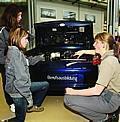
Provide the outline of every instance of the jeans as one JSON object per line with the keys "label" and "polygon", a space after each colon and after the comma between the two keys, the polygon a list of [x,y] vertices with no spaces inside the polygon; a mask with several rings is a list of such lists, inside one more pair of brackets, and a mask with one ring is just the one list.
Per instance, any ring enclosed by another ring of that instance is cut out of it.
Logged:
{"label": "jeans", "polygon": [[14,122],[24,122],[26,116],[27,106],[27,100],[23,97],[21,98],[13,98],[13,99],[15,106],[15,111],[16,119],[15,117]]}
{"label": "jeans", "polygon": [[[42,103],[46,95],[49,85],[49,83],[45,81],[42,81],[38,82],[32,82],[31,85],[31,89],[33,100],[33,105],[38,106],[38,107],[41,106]],[[13,99],[15,106],[15,112],[16,118],[15,122],[24,122],[26,114],[27,108],[27,100],[23,97],[19,98],[13,98]]]}
{"label": "jeans", "polygon": [[40,106],[41,106],[42,103],[45,97],[48,90],[49,84],[49,83],[45,81],[42,81],[38,82],[32,82],[31,86],[31,90],[33,98],[33,105]]}

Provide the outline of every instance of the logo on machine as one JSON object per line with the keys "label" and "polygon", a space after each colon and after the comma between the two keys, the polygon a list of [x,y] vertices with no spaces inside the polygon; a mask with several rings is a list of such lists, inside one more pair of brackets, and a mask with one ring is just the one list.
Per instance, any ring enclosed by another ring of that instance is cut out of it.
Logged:
{"label": "logo on machine", "polygon": [[77,77],[73,76],[60,76],[54,75],[56,76],[51,75],[47,75],[47,79],[50,80],[63,80],[76,81],[77,83]]}

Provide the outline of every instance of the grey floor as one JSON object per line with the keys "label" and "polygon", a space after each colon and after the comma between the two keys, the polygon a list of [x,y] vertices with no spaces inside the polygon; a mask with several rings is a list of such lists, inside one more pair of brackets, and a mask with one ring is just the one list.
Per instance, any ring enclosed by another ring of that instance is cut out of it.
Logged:
{"label": "grey floor", "polygon": [[82,117],[71,112],[64,107],[63,102],[63,96],[47,96],[44,102],[43,106],[45,107],[45,111],[40,113],[35,113],[27,114],[26,121],[27,122],[87,122],[87,120]]}

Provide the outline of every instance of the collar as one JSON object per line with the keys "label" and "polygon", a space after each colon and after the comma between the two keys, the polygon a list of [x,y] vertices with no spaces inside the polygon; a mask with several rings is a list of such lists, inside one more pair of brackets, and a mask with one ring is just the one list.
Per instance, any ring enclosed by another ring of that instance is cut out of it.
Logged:
{"label": "collar", "polygon": [[112,50],[110,50],[106,52],[101,58],[101,60],[103,60],[109,56],[114,56],[114,51]]}

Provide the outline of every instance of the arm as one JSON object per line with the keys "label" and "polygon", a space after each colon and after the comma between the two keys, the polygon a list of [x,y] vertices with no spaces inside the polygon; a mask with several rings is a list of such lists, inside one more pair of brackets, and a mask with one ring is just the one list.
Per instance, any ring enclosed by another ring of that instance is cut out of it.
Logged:
{"label": "arm", "polygon": [[70,88],[66,88],[66,94],[73,95],[77,95],[86,96],[99,95],[101,94],[105,87],[101,85],[96,84],[95,87],[89,88],[87,89],[77,90]]}
{"label": "arm", "polygon": [[4,54],[5,50],[5,45],[2,39],[0,37],[0,63],[3,64],[5,63],[5,58]]}
{"label": "arm", "polygon": [[75,52],[74,56],[77,56],[78,54],[78,58],[84,54],[96,55],[95,54],[95,50],[82,50]]}
{"label": "arm", "polygon": [[108,85],[111,80],[114,76],[113,77],[115,70],[114,72],[114,68],[111,60],[110,59],[105,61],[104,61],[100,64],[99,69],[99,73],[97,81],[95,87],[90,88],[86,89],[79,90],[75,90],[71,88],[66,88],[66,94],[75,95],[89,96],[96,95],[100,95],[105,88],[109,86]]}
{"label": "arm", "polygon": [[1,64],[4,64],[5,62],[6,55],[5,57],[7,51],[8,43],[7,41],[8,37],[8,33],[5,28],[4,26],[0,31],[0,60]]}
{"label": "arm", "polygon": [[45,61],[45,58],[43,54],[42,55],[34,56],[35,57],[31,56],[27,57],[29,61],[30,66],[31,65],[34,65],[40,61]]}

